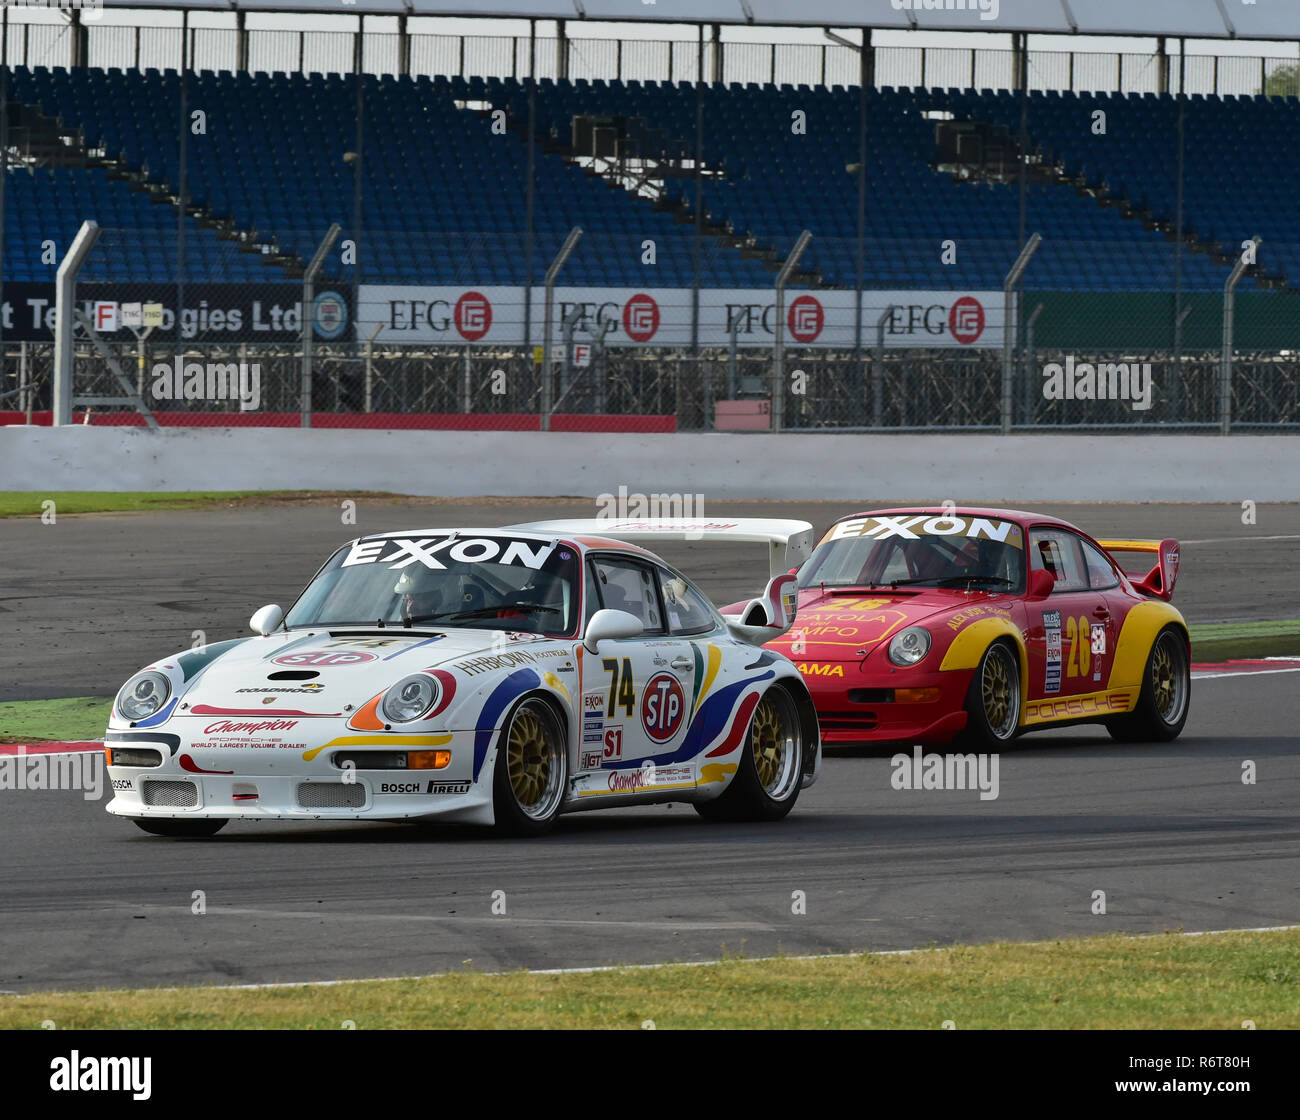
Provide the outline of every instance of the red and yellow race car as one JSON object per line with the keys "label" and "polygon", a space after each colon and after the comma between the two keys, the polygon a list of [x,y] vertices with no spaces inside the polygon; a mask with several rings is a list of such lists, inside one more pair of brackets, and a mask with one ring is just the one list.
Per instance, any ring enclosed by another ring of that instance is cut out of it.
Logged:
{"label": "red and yellow race car", "polygon": [[[793,659],[812,692],[826,745],[887,741],[937,745],[955,739],[993,749],[1025,731],[1076,723],[1101,723],[1120,741],[1170,741],[1185,725],[1190,697],[1189,635],[1186,621],[1170,601],[1180,565],[1178,541],[1097,541],[1063,520],[1026,512],[949,506],[942,509],[890,509],[856,514],[837,520],[798,571],[798,615],[792,630],[768,644]],[[1128,573],[1111,557],[1115,552],[1147,553],[1155,563],[1144,574]]]}

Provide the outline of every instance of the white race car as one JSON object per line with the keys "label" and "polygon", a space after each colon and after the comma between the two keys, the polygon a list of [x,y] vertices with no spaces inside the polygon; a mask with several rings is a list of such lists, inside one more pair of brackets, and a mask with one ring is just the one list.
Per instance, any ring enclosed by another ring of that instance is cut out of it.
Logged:
{"label": "white race car", "polygon": [[[159,661],[130,678],[116,697],[105,741],[113,798],[107,809],[157,836],[212,836],[230,819],[439,821],[490,824],[515,835],[539,834],[565,812],[668,801],[689,802],[706,818],[772,820],[785,816],[821,767],[820,729],[808,689],[791,661],[760,646],[790,628],[795,610],[794,568],[811,547],[807,523],[747,519],[705,524],[667,520],[551,522],[500,528],[393,532],[359,538],[337,550],[286,614],[273,604],[259,609],[249,624],[257,636],[210,644]],[[769,583],[739,616],[725,618],[682,574],[629,540],[650,538],[767,541],[771,549]]]}

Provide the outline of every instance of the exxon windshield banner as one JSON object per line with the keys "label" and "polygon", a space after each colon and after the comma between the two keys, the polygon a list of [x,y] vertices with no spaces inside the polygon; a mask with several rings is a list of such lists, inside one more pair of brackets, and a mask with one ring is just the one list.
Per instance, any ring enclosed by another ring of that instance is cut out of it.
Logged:
{"label": "exxon windshield banner", "polygon": [[[524,288],[494,286],[470,287],[361,285],[357,327],[360,338],[383,326],[378,338],[387,343],[424,343],[520,346],[524,338]],[[876,346],[878,325],[886,348],[1000,349],[1003,337],[1003,295],[995,291],[864,291],[861,344],[868,349]],[[553,343],[563,342],[563,323],[572,316],[573,342],[589,342],[606,326],[605,345],[683,347],[692,344],[692,302],[690,289],[556,287]],[[700,291],[700,345],[728,347],[733,332],[740,347],[771,347],[777,315],[772,289],[705,289]],[[838,290],[792,290],[785,293],[786,346],[848,349],[854,347],[855,292]],[[532,342],[542,343],[544,294],[540,287],[532,291]]]}
{"label": "exxon windshield banner", "polygon": [[[134,342],[135,333],[151,326],[150,341],[221,343],[291,342],[301,340],[301,284],[185,284],[178,329],[177,316],[177,289],[175,284],[126,284],[86,282],[77,284],[77,304],[106,342]],[[2,322],[5,341],[50,342],[54,341],[55,287],[53,283],[6,282],[3,289]],[[319,283],[314,302],[315,338],[320,342],[349,341],[352,337],[351,288]]]}

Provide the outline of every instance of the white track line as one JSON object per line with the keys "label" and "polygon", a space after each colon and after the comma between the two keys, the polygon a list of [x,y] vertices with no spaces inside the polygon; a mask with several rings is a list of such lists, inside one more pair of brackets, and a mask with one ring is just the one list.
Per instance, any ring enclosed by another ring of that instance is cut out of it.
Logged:
{"label": "white track line", "polygon": [[[770,963],[776,961],[803,961],[849,959],[884,956],[907,955],[945,951],[956,946],[935,947],[833,954],[820,954],[778,957],[764,957],[657,963],[574,967],[569,968],[478,972],[472,971],[366,978],[214,986],[196,985],[206,991],[242,991],[326,987],[366,983],[425,980],[454,976],[495,977],[521,975],[572,975],[624,971],[639,971],[686,967],[700,967],[732,963]],[[1300,930],[1300,925],[1196,931],[1173,931],[1179,936],[1193,937],[1233,933],[1276,932]],[[1170,931],[1162,933],[1126,935],[1127,940],[1144,940],[1167,935]],[[185,988],[148,988],[139,990],[145,992],[171,992],[189,990]],[[1,993],[40,996],[41,992]],[[1027,942],[1023,944],[1042,944],[1047,942]]]}
{"label": "white track line", "polygon": [[1300,540],[1300,534],[1290,534],[1292,535],[1248,536],[1239,536],[1231,538],[1217,538],[1179,541],[1181,545],[1228,544],[1250,543],[1260,541],[1291,541]]}

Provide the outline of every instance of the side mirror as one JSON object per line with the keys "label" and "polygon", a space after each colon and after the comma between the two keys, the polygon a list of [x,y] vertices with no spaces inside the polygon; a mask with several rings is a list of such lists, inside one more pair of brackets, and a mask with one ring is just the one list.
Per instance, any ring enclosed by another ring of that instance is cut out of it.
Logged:
{"label": "side mirror", "polygon": [[1057,578],[1049,571],[1045,569],[1031,569],[1028,586],[1028,598],[1032,600],[1045,599],[1052,593]]}
{"label": "side mirror", "polygon": [[594,654],[598,652],[599,643],[605,640],[639,637],[644,631],[644,626],[640,619],[629,612],[615,609],[601,609],[593,615],[587,626],[583,644],[588,651]]}
{"label": "side mirror", "polygon": [[283,612],[279,605],[271,604],[262,607],[253,614],[249,622],[249,627],[256,633],[263,636],[269,635],[283,623]]}
{"label": "side mirror", "polygon": [[785,632],[793,625],[797,613],[798,599],[797,579],[793,573],[783,573],[772,577],[761,596],[752,600],[743,612],[740,620],[744,625],[774,628],[777,632],[773,637]]}

